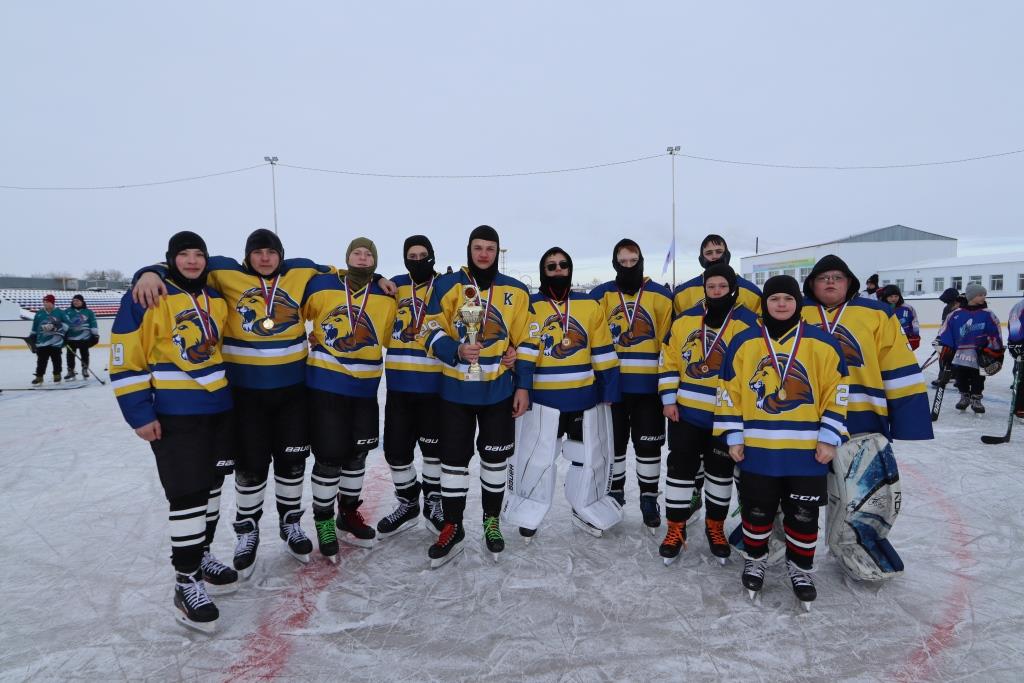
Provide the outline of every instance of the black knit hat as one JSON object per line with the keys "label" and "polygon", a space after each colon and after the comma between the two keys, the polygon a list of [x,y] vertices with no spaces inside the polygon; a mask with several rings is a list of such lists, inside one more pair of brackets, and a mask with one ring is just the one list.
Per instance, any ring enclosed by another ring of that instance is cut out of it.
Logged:
{"label": "black knit hat", "polygon": [[866,281],[866,284],[873,284],[878,286],[879,282],[879,277],[877,273],[869,276]]}
{"label": "black knit hat", "polygon": [[195,233],[190,231],[182,231],[173,235],[169,240],[168,247],[166,254],[168,264],[173,263],[175,257],[181,252],[187,249],[198,249],[202,251],[204,257],[209,258],[208,250],[205,242],[202,237]]}
{"label": "black knit hat", "polygon": [[846,301],[852,300],[858,293],[860,289],[860,282],[841,258],[832,254],[823,257],[816,263],[803,283],[803,293],[809,298],[814,298],[813,291],[813,282],[818,275],[830,271],[837,270],[845,274],[848,279],[848,289],[846,295]]}
{"label": "black knit hat", "polygon": [[939,296],[939,300],[947,305],[952,303],[956,300],[959,295],[958,289],[954,288],[948,288],[942,292],[943,293]]}
{"label": "black knit hat", "polygon": [[247,265],[250,252],[260,249],[271,249],[277,252],[280,258],[284,259],[284,250],[283,245],[278,235],[267,229],[260,228],[254,231],[248,236],[245,247],[245,254],[244,261]]}
{"label": "black knit hat", "polygon": [[79,294],[75,294],[72,298],[72,301],[76,300],[80,300],[84,304],[85,304],[85,300],[83,295]]}

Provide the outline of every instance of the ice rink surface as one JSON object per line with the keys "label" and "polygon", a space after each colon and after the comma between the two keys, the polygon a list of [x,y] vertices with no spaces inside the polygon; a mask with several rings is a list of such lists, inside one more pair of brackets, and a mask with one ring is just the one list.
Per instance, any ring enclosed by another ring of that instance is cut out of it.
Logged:
{"label": "ice rink surface", "polygon": [[[222,615],[214,636],[187,631],[174,621],[166,508],[150,449],[124,424],[109,386],[65,391],[3,392],[0,396],[0,675],[3,680],[474,680],[609,681],[656,680],[777,680],[1020,681],[1024,675],[1024,562],[1017,550],[1024,541],[1023,489],[1024,424],[1009,445],[982,446],[978,435],[1005,432],[1010,380],[1009,364],[987,386],[984,417],[954,411],[955,391],[949,391],[933,442],[896,442],[903,492],[903,509],[890,538],[906,563],[906,574],[879,587],[849,581],[820,542],[815,579],[820,594],[810,613],[802,613],[793,598],[783,566],[770,567],[761,604],[751,604],[740,584],[741,563],[735,553],[725,568],[712,561],[700,525],[691,526],[689,548],[675,565],[665,568],[657,553],[663,530],[653,537],[642,526],[630,456],[625,522],[599,540],[574,529],[561,492],[533,543],[527,547],[514,529],[504,529],[508,547],[496,564],[482,547],[476,464],[467,512],[467,546],[463,557],[432,571],[425,555],[433,537],[421,527],[380,542],[371,550],[343,547],[340,565],[330,565],[315,552],[311,564],[302,566],[284,552],[269,486],[257,571],[238,592],[216,599]],[[383,454],[375,450],[368,463],[363,512],[374,522],[393,507],[393,491]],[[35,359],[27,351],[0,351],[0,387],[28,387]],[[214,553],[230,564],[233,546],[234,493],[228,478]],[[304,529],[313,537],[307,478]]]}

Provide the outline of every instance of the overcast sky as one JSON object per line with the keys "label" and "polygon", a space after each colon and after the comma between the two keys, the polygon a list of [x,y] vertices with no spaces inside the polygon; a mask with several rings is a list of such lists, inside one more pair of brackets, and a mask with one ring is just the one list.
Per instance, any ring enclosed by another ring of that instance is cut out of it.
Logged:
{"label": "overcast sky", "polygon": [[[192,176],[259,164],[266,154],[298,166],[395,174],[489,174],[576,167],[664,153],[670,143],[696,156],[797,165],[874,165],[953,159],[1024,148],[1021,130],[1024,2],[911,2],[637,3],[560,2],[333,2],[329,3],[231,2],[6,2],[0,8],[0,86],[3,128],[0,185],[39,186],[120,185]],[[671,236],[671,161],[666,157],[585,172],[490,179],[389,179],[277,169],[278,220],[287,255],[341,264],[348,241],[362,234],[376,240],[385,274],[402,271],[401,240],[418,231],[432,237],[440,265],[464,263],[466,235],[481,222],[499,229],[511,274],[536,276],[539,254],[556,243],[575,257],[578,281],[610,277],[611,247],[626,235],[642,244],[649,273],[659,279]],[[898,223],[962,239],[960,251],[1022,250],[1022,154],[978,162],[903,170],[829,171],[770,169],[676,159],[679,278],[696,273],[696,244],[709,231],[725,233],[736,255],[751,252],[757,235],[763,250],[824,240]],[[212,252],[240,256],[248,231],[273,224],[270,169],[263,167],[234,175],[141,189],[44,191],[0,190],[3,232],[0,272],[16,274],[111,267],[128,271],[162,257],[169,234],[186,227],[203,234]]]}

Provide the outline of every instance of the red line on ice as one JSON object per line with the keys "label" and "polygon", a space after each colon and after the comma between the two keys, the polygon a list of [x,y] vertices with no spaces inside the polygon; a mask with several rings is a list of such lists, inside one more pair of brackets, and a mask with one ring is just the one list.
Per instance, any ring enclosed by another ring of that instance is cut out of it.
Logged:
{"label": "red line on ice", "polygon": [[953,574],[955,578],[951,591],[945,600],[946,606],[939,623],[935,624],[923,643],[910,654],[894,675],[895,680],[902,681],[930,680],[933,676],[935,665],[934,659],[957,639],[956,628],[960,623],[967,608],[970,582],[965,572],[974,559],[968,547],[971,538],[966,529],[966,525],[955,506],[945,494],[914,468],[904,465],[900,468],[925,490],[927,497],[941,509],[947,520],[950,531],[950,551],[959,564]]}

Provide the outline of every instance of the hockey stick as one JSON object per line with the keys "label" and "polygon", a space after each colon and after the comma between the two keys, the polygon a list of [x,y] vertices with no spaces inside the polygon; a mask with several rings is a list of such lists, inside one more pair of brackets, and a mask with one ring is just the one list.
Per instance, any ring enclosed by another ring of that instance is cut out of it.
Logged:
{"label": "hockey stick", "polygon": [[945,390],[946,385],[949,381],[952,373],[952,369],[951,365],[940,366],[939,378],[938,376],[939,386],[936,388],[931,411],[931,421],[934,422],[938,419]]}
{"label": "hockey stick", "polygon": [[0,339],[17,339],[22,341],[27,344],[30,351],[34,353],[35,351],[31,335],[26,337],[22,337],[5,335],[0,335]]}
{"label": "hockey stick", "polygon": [[1011,396],[1009,414],[1007,428],[1005,435],[1001,436],[996,436],[982,435],[980,438],[983,443],[991,445],[1003,443],[1007,443],[1010,441],[1013,424],[1015,416],[1015,405],[1017,394],[1017,388],[1021,380],[1021,370],[1024,369],[1024,365],[1018,357],[1014,362],[1014,380],[1011,387]]}
{"label": "hockey stick", "polygon": [[[68,349],[72,351],[82,364],[83,371],[88,368],[88,364],[84,361],[81,355],[73,348],[69,346]],[[107,382],[105,382],[97,376],[95,372],[90,371],[89,376],[95,378],[100,384],[105,386]]]}
{"label": "hockey stick", "polygon": [[933,351],[932,353],[920,367],[922,371],[929,367],[931,365],[938,360],[937,355],[937,351]]}

